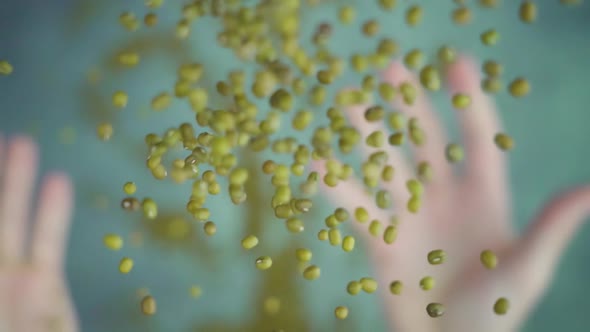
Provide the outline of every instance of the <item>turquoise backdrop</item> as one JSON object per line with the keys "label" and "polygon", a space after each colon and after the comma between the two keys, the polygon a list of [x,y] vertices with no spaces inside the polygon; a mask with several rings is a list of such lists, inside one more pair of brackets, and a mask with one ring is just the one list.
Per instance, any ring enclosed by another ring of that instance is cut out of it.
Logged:
{"label": "turquoise backdrop", "polygon": [[[85,332],[188,331],[215,321],[238,327],[262,309],[250,305],[252,298],[262,290],[257,282],[262,276],[252,265],[252,258],[241,251],[238,244],[244,233],[243,208],[225,208],[231,201],[220,197],[209,202],[220,231],[211,240],[195,234],[196,242],[208,241],[208,250],[215,252],[215,260],[191,251],[191,245],[174,245],[144,236],[144,246],[127,245],[122,252],[113,253],[102,246],[102,235],[114,231],[127,238],[142,227],[140,221],[119,209],[122,183],[132,180],[139,184],[139,195],[149,195],[160,201],[162,211],[181,211],[191,188],[154,181],[144,166],[143,136],[150,131],[159,132],[194,117],[184,104],[174,100],[171,110],[160,113],[149,112],[149,99],[174,84],[176,65],[184,59],[196,59],[205,65],[208,82],[232,69],[242,68],[229,51],[215,47],[215,37],[220,25],[210,18],[196,23],[189,40],[178,44],[169,28],[178,19],[181,1],[169,0],[159,11],[161,26],[150,31],[143,27],[136,33],[125,32],[118,24],[118,14],[129,9],[141,18],[147,11],[141,0],[0,0],[0,59],[8,59],[15,67],[14,75],[0,77],[0,133],[32,132],[42,145],[42,169],[66,169],[75,179],[77,194],[75,221],[70,238],[67,274]],[[540,19],[534,25],[521,24],[516,15],[519,1],[501,1],[501,7],[494,10],[474,9],[474,22],[467,27],[454,27],[449,18],[453,1],[412,1],[424,4],[424,24],[414,29],[405,28],[402,17],[409,1],[398,1],[399,9],[388,14],[379,11],[373,0],[330,1],[302,13],[303,33],[310,36],[317,21],[336,22],[337,7],[345,2],[358,6],[358,22],[374,16],[382,22],[380,35],[394,37],[405,50],[416,46],[430,53],[445,42],[480,58],[497,58],[505,65],[506,77],[527,76],[533,84],[532,94],[525,100],[514,100],[504,92],[496,98],[506,127],[518,144],[510,157],[511,179],[517,228],[522,229],[540,206],[556,192],[572,185],[590,182],[589,78],[590,74],[590,3],[568,9],[555,0],[538,1]],[[318,283],[295,282],[305,305],[300,309],[314,331],[346,330],[353,331],[381,331],[384,327],[376,296],[359,296],[350,301],[355,313],[347,325],[334,323],[332,308],[348,298],[342,288],[348,280],[370,273],[361,250],[350,256],[337,251],[321,250],[311,235],[299,240],[316,249],[316,258],[324,272]],[[590,329],[587,301],[590,296],[590,227],[582,227],[564,257],[552,287],[526,324],[526,332],[585,331]],[[137,69],[126,72],[105,71],[105,57],[131,41],[152,50]],[[338,28],[330,47],[343,56],[368,51],[376,42],[364,39],[356,27]],[[158,298],[159,314],[147,320],[138,311],[136,290],[145,286]],[[289,235],[272,220],[263,227],[267,250],[282,251]],[[95,125],[104,119],[116,119],[114,139],[106,143],[96,140]],[[116,88],[128,91],[131,101],[125,111],[116,111],[108,104],[109,96]],[[485,48],[478,41],[480,31],[494,26],[503,36],[495,48]],[[135,270],[128,276],[119,275],[116,265],[123,254],[135,258]],[[452,131],[456,131],[448,106],[440,94],[435,97]],[[97,84],[88,83],[87,75],[90,68],[101,68],[104,77]],[[200,284],[204,293],[198,300],[188,296],[189,285]],[[68,132],[75,135],[74,143],[67,143]],[[326,204],[318,215],[330,212]]]}

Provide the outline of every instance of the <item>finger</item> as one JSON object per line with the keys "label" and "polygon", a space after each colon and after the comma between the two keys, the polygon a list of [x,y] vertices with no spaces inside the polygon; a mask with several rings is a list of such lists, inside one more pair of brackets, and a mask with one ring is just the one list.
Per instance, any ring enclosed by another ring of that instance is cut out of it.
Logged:
{"label": "finger", "polygon": [[590,184],[570,191],[560,195],[545,206],[540,214],[530,226],[519,244],[519,253],[520,261],[526,268],[526,273],[530,278],[528,283],[539,288],[547,284],[550,280],[561,255],[579,227],[590,214]]}
{"label": "finger", "polygon": [[15,137],[9,145],[5,167],[4,180],[2,188],[2,201],[0,201],[0,253],[3,259],[13,262],[23,259],[26,234],[26,228],[32,195],[35,182],[38,163],[38,153],[36,144],[29,137]]}
{"label": "finger", "polygon": [[356,105],[348,108],[345,111],[346,116],[351,124],[357,129],[362,138],[360,144],[360,149],[365,160],[373,153],[382,150],[386,150],[388,157],[388,163],[394,167],[395,175],[391,185],[388,188],[392,195],[394,201],[401,205],[407,197],[407,191],[404,184],[412,177],[412,170],[400,148],[388,147],[384,149],[376,148],[369,146],[365,143],[365,139],[372,133],[376,131],[381,131],[387,136],[388,130],[382,121],[374,122],[369,122],[365,119],[364,114],[368,107],[367,105]]}
{"label": "finger", "polygon": [[494,135],[501,131],[501,127],[494,101],[481,90],[481,79],[478,66],[472,59],[463,56],[448,68],[448,81],[451,94],[461,93],[466,94],[471,98],[471,105],[465,110],[456,110],[461,123],[463,139],[466,146],[466,157],[469,163],[466,170],[467,182],[475,181],[483,187],[491,189],[503,196],[506,188],[506,170],[504,154],[494,144]]}
{"label": "finger", "polygon": [[73,188],[67,175],[57,173],[49,175],[45,178],[41,192],[33,236],[32,249],[32,261],[34,265],[45,268],[61,270],[64,264],[68,235],[71,222],[71,214],[73,207]]}
{"label": "finger", "polygon": [[[328,200],[336,207],[343,207],[352,215],[357,207],[364,207],[368,212],[371,220],[378,219],[383,225],[386,220],[387,216],[386,212],[377,208],[370,195],[365,191],[365,187],[356,178],[352,178],[345,181],[341,181],[334,187],[329,187],[321,180],[319,180],[320,189]],[[385,245],[383,242],[371,235],[368,231],[368,227],[369,223],[363,223],[353,220],[351,223],[353,228],[363,239],[369,245],[369,249],[377,250]],[[311,165],[311,170],[317,172],[320,179],[322,179],[326,173],[326,165],[324,160],[312,160]]]}
{"label": "finger", "polygon": [[382,75],[384,81],[397,87],[406,82],[411,84],[416,89],[416,97],[412,105],[406,104],[400,95],[394,101],[393,106],[401,111],[409,118],[414,117],[418,119],[420,128],[424,131],[426,138],[425,143],[419,147],[414,147],[414,157],[416,161],[429,161],[433,168],[437,178],[432,181],[444,181],[450,179],[451,173],[451,169],[445,158],[444,149],[448,139],[445,132],[442,127],[440,120],[429,101],[425,91],[422,87],[416,76],[407,69],[399,62],[394,62],[386,69]]}
{"label": "finger", "polygon": [[[4,149],[5,149],[4,143],[4,139],[0,133],[0,185],[1,183],[2,185],[4,176],[3,175]],[[2,192],[0,189],[0,203],[2,200]],[[1,220],[0,218],[0,222],[1,224]],[[1,219],[1,214],[0,217]],[[0,207],[1,209],[1,205]]]}
{"label": "finger", "polygon": [[[489,271],[480,267],[479,278],[473,277],[459,287],[463,290],[454,299],[453,307],[458,310],[467,309],[475,303],[488,303],[492,305],[500,297],[506,297],[510,302],[510,312],[500,320],[489,311],[487,315],[480,313],[477,319],[481,326],[494,326],[493,331],[502,330],[513,330],[516,322],[527,316],[537,303],[549,284],[555,271],[558,260],[575,231],[590,212],[590,185],[566,193],[559,196],[546,205],[540,214],[527,230],[522,238],[513,245],[502,248],[494,248],[499,257],[497,269]],[[472,327],[466,330],[490,331]],[[460,326],[453,326],[454,330]]]}

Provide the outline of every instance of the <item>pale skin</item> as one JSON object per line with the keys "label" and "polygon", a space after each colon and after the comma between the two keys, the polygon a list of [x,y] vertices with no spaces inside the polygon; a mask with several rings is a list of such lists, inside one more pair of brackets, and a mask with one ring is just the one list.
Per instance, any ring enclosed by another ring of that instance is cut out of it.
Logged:
{"label": "pale skin", "polygon": [[[575,231],[590,213],[590,185],[573,188],[558,195],[543,207],[521,236],[513,229],[510,191],[506,164],[507,154],[499,150],[493,140],[494,135],[502,130],[493,100],[480,90],[479,66],[472,59],[462,57],[448,69],[447,83],[450,94],[461,92],[472,96],[471,106],[455,113],[461,125],[465,157],[462,172],[457,174],[455,167],[446,160],[444,151],[449,139],[424,91],[418,88],[418,96],[413,106],[406,105],[399,97],[392,107],[410,116],[417,117],[427,136],[426,145],[412,149],[411,159],[399,149],[387,148],[390,163],[396,168],[393,182],[385,186],[394,198],[393,210],[387,211],[377,208],[372,197],[366,194],[362,182],[354,178],[340,183],[334,188],[323,186],[321,191],[335,206],[344,207],[351,211],[360,206],[366,207],[371,217],[386,222],[393,213],[399,217],[399,232],[396,242],[387,246],[382,238],[369,235],[367,225],[352,221],[354,229],[366,245],[383,304],[382,310],[391,330],[398,332],[499,332],[517,332],[549,286],[559,259]],[[406,180],[416,177],[415,164],[425,160],[431,163],[434,172],[433,180],[426,185],[421,208],[416,215],[405,210],[410,195],[405,186]],[[388,130],[382,125],[368,124],[362,116],[367,105],[357,105],[346,110],[349,119],[364,137],[378,129]],[[397,86],[402,82],[411,82],[414,86],[419,87],[416,77],[399,63],[394,63],[382,74],[382,79]],[[480,261],[480,253],[487,249],[496,252],[500,261],[495,269],[487,270]],[[440,265],[430,265],[427,259],[428,251],[442,248],[447,254],[447,261]],[[429,302],[440,302],[446,307],[443,316],[432,319],[425,310]],[[506,297],[511,303],[507,314],[498,317],[493,310],[494,304],[499,297]],[[432,290],[424,291],[419,287],[419,279],[429,275],[435,277],[436,285]],[[388,285],[394,280],[400,280],[405,284],[401,295],[391,295]],[[325,163],[317,160],[312,166],[323,177],[325,170]],[[376,150],[363,145],[361,152],[365,157]]]}
{"label": "pale skin", "polygon": [[[16,137],[9,140],[0,135],[0,331],[25,332],[71,332],[78,331],[78,324],[64,274],[64,269],[67,240],[73,206],[73,189],[69,177],[60,173],[52,173],[45,176],[42,181],[38,197],[33,197],[39,159],[37,145],[28,137]],[[33,199],[37,199],[38,204],[32,205]],[[32,240],[26,241],[29,233]]]}
{"label": "pale skin", "polygon": [[[365,240],[383,301],[383,312],[391,329],[397,332],[480,332],[517,331],[548,287],[560,256],[576,229],[590,212],[590,185],[574,188],[558,196],[544,207],[523,235],[517,235],[512,227],[511,211],[505,155],[493,144],[493,136],[501,129],[493,102],[479,90],[479,70],[472,60],[463,58],[450,68],[448,81],[451,92],[463,92],[472,96],[472,106],[457,113],[462,125],[466,151],[465,169],[461,176],[454,175],[453,168],[444,158],[444,147],[448,140],[422,90],[413,106],[396,103],[397,109],[417,117],[428,138],[424,146],[414,150],[414,161],[429,160],[434,170],[434,178],[426,187],[422,207],[417,215],[407,212],[404,207],[409,196],[405,187],[405,180],[415,176],[412,162],[397,149],[391,149],[389,162],[395,166],[396,172],[394,180],[389,188],[398,209],[387,211],[378,209],[359,183],[353,180],[339,183],[336,190],[324,187],[324,191],[334,204],[352,210],[358,206],[366,206],[372,218],[387,220],[392,213],[400,218],[398,239],[391,246],[368,234],[366,225],[353,222],[357,231]],[[37,146],[27,137],[17,137],[8,141],[0,135],[0,295],[0,331],[31,332],[78,331],[78,323],[64,275],[65,254],[73,204],[73,189],[68,177],[59,173],[48,174],[43,180],[36,208],[32,204],[38,161]],[[411,81],[418,86],[413,76],[397,62],[384,73],[383,79],[397,85],[401,82]],[[364,123],[361,106],[348,109],[348,115],[365,137],[378,127]],[[495,270],[486,270],[479,261],[479,254],[484,248],[498,252],[499,264]],[[426,258],[428,252],[434,249],[445,249],[448,257],[444,265],[430,266]],[[512,303],[506,316],[498,316],[493,313],[493,305],[498,297],[507,297]],[[443,317],[429,318],[425,309],[429,302],[442,302],[446,308]],[[436,279],[435,288],[425,293],[418,286],[419,280],[428,274]],[[387,289],[392,280],[404,281],[403,294],[394,296]],[[312,166],[323,174],[323,164],[317,161]],[[30,242],[25,239],[29,232],[33,235]],[[372,151],[364,148],[365,155]]]}

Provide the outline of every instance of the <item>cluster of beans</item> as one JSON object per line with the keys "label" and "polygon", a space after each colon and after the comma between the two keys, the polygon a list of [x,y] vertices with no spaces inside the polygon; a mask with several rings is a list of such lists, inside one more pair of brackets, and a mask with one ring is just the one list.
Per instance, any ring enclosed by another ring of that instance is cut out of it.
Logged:
{"label": "cluster of beans", "polygon": [[[192,182],[192,192],[186,203],[186,211],[202,224],[204,233],[213,237],[217,228],[206,205],[209,195],[227,194],[235,205],[247,201],[245,187],[250,175],[247,168],[241,166],[236,153],[241,150],[260,152],[270,149],[274,154],[291,154],[292,163],[264,160],[260,170],[269,177],[274,190],[270,205],[276,217],[283,220],[289,233],[304,232],[302,216],[313,207],[309,197],[316,192],[320,181],[331,188],[354,175],[350,165],[331,159],[337,153],[349,154],[359,143],[374,148],[396,148],[407,144],[422,145],[427,137],[418,120],[376,104],[365,109],[364,118],[368,123],[386,123],[392,134],[377,130],[364,138],[346,119],[342,109],[347,106],[369,103],[375,94],[385,103],[397,98],[409,105],[413,104],[417,94],[416,87],[406,81],[396,86],[378,80],[370,71],[383,69],[394,56],[401,56],[406,67],[419,73],[419,83],[428,91],[438,91],[441,87],[442,67],[455,61],[456,51],[449,45],[440,46],[436,55],[437,63],[425,63],[425,55],[420,49],[411,49],[403,53],[394,39],[384,38],[378,41],[375,50],[366,54],[355,53],[346,61],[326,47],[335,26],[322,22],[311,37],[316,52],[310,52],[301,46],[299,14],[303,0],[262,0],[246,6],[239,0],[193,0],[183,6],[174,30],[175,38],[187,40],[196,21],[205,16],[218,18],[223,28],[216,38],[220,46],[230,49],[242,60],[251,62],[258,68],[251,79],[243,71],[235,70],[217,81],[214,93],[232,100],[231,107],[216,109],[210,103],[211,92],[199,85],[207,66],[194,61],[178,66],[176,84],[168,91],[162,91],[152,97],[150,105],[154,112],[166,112],[174,98],[183,99],[194,114],[194,123],[183,123],[160,134],[151,132],[144,137],[147,150],[146,165],[155,179],[162,180],[169,178],[178,183]],[[387,155],[383,150],[371,154],[362,164],[362,179],[380,209],[390,209],[392,202],[389,192],[377,189],[380,183],[392,181],[396,169],[387,163]],[[504,89],[515,98],[526,97],[532,88],[525,77],[514,77],[504,88],[502,64],[490,58],[483,63],[482,91],[492,95]],[[325,228],[318,232],[317,238],[350,253],[355,247],[355,237],[341,234],[338,226],[351,218],[347,208],[340,207],[325,218]],[[149,12],[141,19],[131,12],[121,13],[119,24],[129,32],[158,25],[158,11],[165,0],[144,0]],[[379,220],[371,219],[365,207],[357,207],[352,214],[357,223],[368,223],[369,232],[389,245],[397,239],[397,219],[393,218],[384,230]],[[130,181],[122,186],[126,195],[120,206],[127,211],[141,211],[146,219],[156,219],[159,205],[151,198],[136,199],[136,184]],[[432,178],[432,171],[429,163],[423,162],[416,167],[416,178],[407,181],[406,186],[411,196],[407,203],[408,212],[419,213],[424,184]],[[404,10],[405,24],[411,29],[421,24],[425,12],[420,5],[403,5],[395,0],[377,0],[377,4],[383,11]],[[362,76],[360,89],[339,91],[330,102],[327,87],[344,75],[347,61],[352,71]],[[312,250],[299,247],[294,253],[297,260],[303,264],[302,277],[308,280],[319,279],[321,268],[312,263]],[[294,138],[275,138],[287,115],[292,116],[291,127],[297,131],[313,130],[310,143],[301,142]],[[473,16],[465,1],[456,0],[449,17],[453,23],[461,26],[470,24]],[[366,277],[348,283],[346,291],[351,295],[376,292],[378,283],[372,278]],[[537,16],[537,6],[533,0],[523,0],[516,15],[525,25],[535,23]],[[116,60],[124,69],[141,65],[141,53],[127,49],[116,54]],[[341,25],[357,24],[355,7],[343,4],[334,14]],[[471,95],[459,92],[451,97],[451,104],[459,111],[470,112]],[[375,38],[381,27],[376,19],[358,22],[360,32],[368,38]],[[480,43],[491,48],[502,40],[498,31],[492,28],[480,32]],[[465,156],[460,144],[449,143],[445,151],[448,162],[459,163]],[[144,291],[140,305],[143,314],[154,315],[157,307],[155,298]],[[123,110],[132,102],[125,91],[119,90],[112,93],[112,106]],[[113,125],[105,122],[97,125],[97,137],[107,142],[116,134]],[[515,144],[507,133],[498,133],[492,138],[500,150],[511,150]],[[118,234],[106,234],[103,239],[105,247],[115,251],[123,248],[123,240]],[[327,172],[322,179],[317,172],[305,172],[309,161],[325,159]],[[489,269],[497,267],[498,259],[491,250],[483,250],[480,256],[482,265]],[[428,253],[427,260],[432,265],[444,264],[447,256],[443,250],[437,249]],[[312,127],[316,116],[312,109],[324,108],[329,122],[328,126]],[[272,257],[263,255],[254,260],[254,266],[262,271],[273,267]],[[425,312],[432,317],[443,316],[445,308],[442,303],[429,303]],[[164,164],[165,155],[177,147],[182,147],[188,155]],[[252,250],[260,243],[256,235],[248,235],[241,240],[244,250]],[[500,316],[508,311],[510,301],[500,297],[492,307]],[[122,274],[131,273],[134,263],[130,257],[120,259],[119,269]],[[419,280],[420,288],[427,291],[435,287],[435,280],[428,275]],[[390,293],[397,296],[403,292],[403,282],[394,279],[389,286]],[[12,75],[13,67],[7,60],[0,60],[0,75]],[[277,311],[280,303],[276,297],[265,300],[266,311]],[[337,306],[333,312],[338,319],[345,319],[349,313],[347,306]],[[477,4],[484,9],[497,7],[500,0],[479,0]],[[193,285],[189,292],[194,298],[201,295],[201,287]],[[269,111],[262,114],[256,104],[263,99]],[[583,0],[559,0],[564,5],[578,4]],[[222,189],[219,177],[227,178],[229,185]]]}
{"label": "cluster of beans", "polygon": [[[349,60],[350,69],[362,76],[361,89],[340,91],[329,102],[327,87],[344,74],[346,62],[325,47],[332,34],[333,25],[321,23],[311,37],[316,53],[307,52],[299,43],[299,0],[261,1],[255,6],[245,7],[238,1],[195,0],[184,6],[175,30],[176,38],[185,39],[190,35],[192,23],[202,16],[214,16],[222,22],[224,28],[217,36],[217,42],[243,60],[253,62],[258,68],[250,81],[242,71],[234,71],[216,83],[216,94],[233,99],[231,107],[219,110],[209,106],[210,92],[198,85],[205,68],[201,63],[184,63],[178,69],[176,83],[171,91],[162,91],[151,99],[151,110],[161,112],[170,107],[173,98],[185,99],[195,115],[195,124],[184,123],[161,134],[151,133],[144,138],[149,151],[146,164],[156,179],[170,178],[177,183],[192,182],[192,193],[185,208],[195,219],[203,223],[204,233],[212,237],[216,232],[216,224],[210,220],[211,213],[205,205],[208,196],[223,193],[217,177],[225,177],[230,181],[226,192],[235,205],[248,200],[244,187],[249,178],[248,170],[240,166],[235,152],[240,149],[261,152],[268,149],[277,154],[290,154],[294,158],[290,165],[265,159],[260,170],[269,177],[274,190],[271,206],[276,217],[283,220],[288,231],[294,233],[304,232],[301,216],[312,208],[312,201],[306,197],[296,197],[293,192],[293,178],[305,177],[297,187],[302,195],[310,196],[316,193],[319,181],[332,188],[353,176],[353,167],[332,159],[335,153],[349,154],[360,143],[373,148],[400,147],[408,142],[417,146],[423,145],[427,136],[417,119],[376,104],[365,109],[364,118],[369,123],[386,123],[391,131],[389,135],[378,129],[363,139],[353,125],[348,123],[341,108],[369,102],[375,93],[386,103],[400,97],[405,104],[413,104],[416,98],[416,87],[406,81],[397,86],[378,81],[369,71],[383,69],[392,57],[400,55],[400,46],[390,38],[381,38],[372,54],[352,54]],[[406,67],[419,72],[419,83],[428,91],[438,91],[441,87],[441,68],[455,61],[456,53],[452,46],[444,45],[437,50],[437,63],[424,63],[425,55],[420,49],[411,49],[401,56]],[[381,209],[389,209],[392,203],[389,191],[377,190],[380,183],[392,181],[396,169],[387,163],[387,155],[383,150],[372,153],[361,165],[363,183],[374,193],[375,204]],[[341,206],[325,218],[325,228],[318,231],[317,238],[350,253],[355,249],[355,238],[350,235],[343,236],[338,226],[350,218],[348,210]],[[280,129],[285,115],[292,114],[291,127],[300,132],[310,128],[316,117],[311,109],[326,106],[329,125],[314,128],[310,144],[303,143],[294,138],[272,138]],[[425,183],[432,178],[432,169],[426,161],[416,167],[416,177],[405,182],[410,197],[406,208],[412,213],[419,213]],[[365,207],[357,207],[352,214],[357,222],[368,223],[369,232],[391,245],[397,238],[397,219],[393,218],[384,230],[379,220],[371,219]],[[157,204],[150,197],[140,201],[132,196],[137,188],[130,181],[123,188],[127,196],[121,204],[124,209],[132,211],[142,209],[145,218],[157,218]],[[485,75],[481,83],[483,92],[494,94],[502,90],[503,65],[491,59],[484,62],[482,69]],[[310,249],[298,248],[295,252],[296,259],[303,264],[302,277],[314,281],[321,276],[320,267],[311,263],[313,255]],[[377,291],[377,282],[368,276],[351,282],[345,288],[350,295]],[[449,17],[457,25],[468,25],[472,19],[472,10],[462,1],[457,1]],[[508,84],[507,91],[516,98],[524,97],[531,91],[530,83],[524,77],[516,77]],[[526,0],[520,6],[517,17],[528,25],[537,19],[536,3]],[[422,23],[423,10],[419,4],[405,8],[405,22],[410,29]],[[145,0],[151,11],[144,16],[144,26],[153,28],[158,22],[157,10],[164,0]],[[345,4],[335,13],[341,25],[355,24],[356,9]],[[444,153],[451,164],[461,162],[464,157],[462,145],[449,142]],[[469,111],[472,96],[459,92],[451,97],[452,106],[459,111]],[[123,66],[132,67],[140,64],[140,54],[127,50],[118,54],[117,61]],[[170,166],[161,162],[166,153],[179,145],[191,152],[183,159],[175,159]],[[127,12],[120,15],[120,24],[129,31],[136,31],[142,25],[133,13]],[[376,19],[360,22],[360,32],[368,38],[374,37],[381,27]],[[480,42],[490,48],[500,41],[499,32],[491,28],[480,33]],[[305,173],[305,166],[312,160],[325,159],[327,172],[322,179],[316,171]],[[511,150],[515,144],[507,133],[497,133],[492,139],[501,150]],[[480,261],[488,270],[496,267],[498,260],[493,251],[483,250]],[[150,316],[156,312],[156,300],[147,293],[141,302],[141,310]],[[115,91],[112,96],[112,106],[123,109],[129,103],[125,91]],[[438,248],[428,254],[427,261],[433,265],[443,264],[447,254]],[[112,124],[102,123],[97,129],[99,139],[109,140],[114,134]],[[444,315],[444,304],[431,302],[425,309],[431,318]],[[122,248],[122,239],[113,233],[104,237],[105,245],[114,250]],[[270,256],[263,255],[255,259],[254,264],[260,270],[271,269],[273,262]],[[256,235],[248,235],[241,240],[244,250],[252,250],[260,243]],[[497,314],[506,314],[509,304],[508,299],[500,298],[492,307]],[[388,12],[400,7],[396,0],[377,0],[380,8]],[[420,288],[427,292],[435,286],[435,279],[426,275],[419,282]],[[254,101],[266,100],[270,110],[258,121],[259,110]],[[134,262],[125,256],[120,263],[120,273],[130,273]],[[402,294],[403,282],[394,279],[389,286],[392,295]],[[337,306],[333,312],[338,319],[346,319],[350,310],[345,306]],[[278,298],[269,298],[265,303],[266,311],[278,310]],[[499,1],[479,0],[482,8],[495,8]],[[1,62],[0,71],[5,74],[13,71],[8,63]],[[193,286],[190,294],[200,294],[200,288]],[[294,108],[303,101],[310,107]],[[273,38],[271,31],[275,31],[279,38]],[[576,2],[561,0],[565,5]]]}

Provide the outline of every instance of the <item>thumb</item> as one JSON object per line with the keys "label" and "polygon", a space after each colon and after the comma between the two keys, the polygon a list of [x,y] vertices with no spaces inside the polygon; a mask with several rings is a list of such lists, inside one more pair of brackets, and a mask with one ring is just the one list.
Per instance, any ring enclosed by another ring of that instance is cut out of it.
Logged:
{"label": "thumb", "polygon": [[548,203],[529,227],[515,249],[516,260],[522,268],[522,275],[527,277],[526,287],[532,291],[532,296],[536,299],[551,281],[553,274],[561,256],[578,228],[590,214],[590,184],[566,192],[558,196]]}

